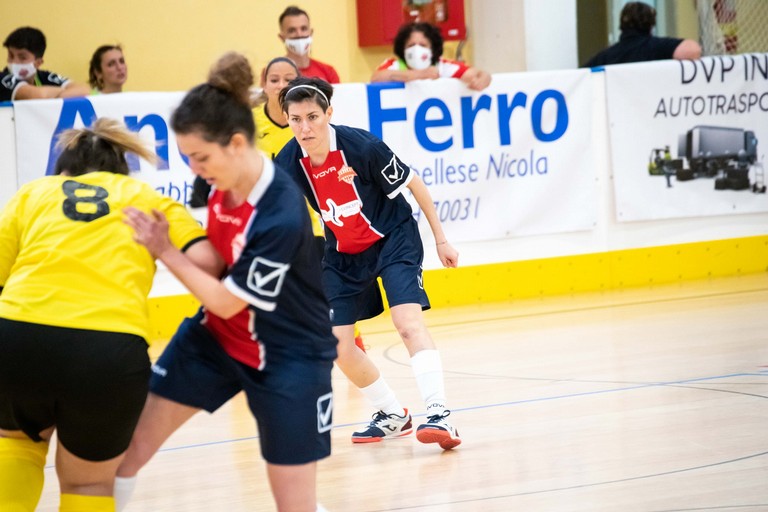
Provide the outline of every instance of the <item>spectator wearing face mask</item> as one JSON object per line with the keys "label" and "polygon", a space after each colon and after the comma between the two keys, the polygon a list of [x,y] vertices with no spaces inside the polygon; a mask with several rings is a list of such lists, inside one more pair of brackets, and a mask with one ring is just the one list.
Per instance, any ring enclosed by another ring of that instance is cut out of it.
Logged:
{"label": "spectator wearing face mask", "polygon": [[7,101],[48,98],[62,98],[88,95],[90,91],[87,86],[75,83],[60,75],[40,69],[46,47],[46,39],[43,33],[38,29],[30,27],[23,27],[15,30],[7,37],[3,44],[7,51],[7,67],[0,72],[0,101]]}
{"label": "spectator wearing face mask", "polygon": [[286,56],[296,63],[302,76],[320,78],[332,84],[341,83],[338,74],[334,68],[330,65],[311,58],[310,53],[313,32],[307,12],[295,6],[288,6],[279,17],[280,32],[278,36],[285,44],[287,52]]}
{"label": "spectator wearing face mask", "polygon": [[422,22],[417,22],[404,25],[399,29],[394,41],[394,50],[395,56],[384,61],[372,75],[371,82],[407,82],[420,79],[457,78],[466,84],[471,90],[483,90],[491,83],[491,77],[489,73],[467,65],[462,62],[443,58],[443,39],[438,28],[428,23]]}

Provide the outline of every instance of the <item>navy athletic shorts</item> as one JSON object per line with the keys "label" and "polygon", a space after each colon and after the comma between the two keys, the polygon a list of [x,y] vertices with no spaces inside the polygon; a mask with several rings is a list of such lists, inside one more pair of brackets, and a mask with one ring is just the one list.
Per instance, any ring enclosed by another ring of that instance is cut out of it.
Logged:
{"label": "navy athletic shorts", "polygon": [[39,432],[55,425],[59,441],[74,455],[89,461],[104,461],[118,456],[127,449],[146,399],[150,375],[150,364],[145,339],[131,334],[75,329],[0,319],[0,429],[21,430],[35,441],[40,441]]}
{"label": "navy athletic shorts", "polygon": [[380,277],[390,307],[405,304],[420,304],[423,310],[430,309],[430,304],[423,285],[422,265],[424,252],[416,221],[411,218],[364,251],[357,254],[340,253],[334,250],[326,250],[323,265],[323,286],[332,309],[332,322],[334,326],[353,324],[359,320],[371,318],[383,312],[383,306],[377,278]]}
{"label": "navy athletic shorts", "polygon": [[272,361],[267,347],[265,368],[260,371],[235,360],[228,355],[205,326],[201,324],[203,315],[199,313],[194,317],[185,319],[152,369],[150,390],[160,396],[179,403],[213,412],[242,390],[246,395],[250,409],[257,421],[262,455],[265,460],[274,464],[302,464],[318,460],[330,455],[330,431],[332,427],[332,398],[331,375],[333,361],[282,358]]}

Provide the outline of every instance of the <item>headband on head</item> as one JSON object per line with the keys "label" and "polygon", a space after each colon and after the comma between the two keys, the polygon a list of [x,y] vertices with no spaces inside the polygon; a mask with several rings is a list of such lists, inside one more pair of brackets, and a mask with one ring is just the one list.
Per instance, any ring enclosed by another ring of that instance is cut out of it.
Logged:
{"label": "headband on head", "polygon": [[268,62],[264,69],[265,73],[274,63],[281,62],[285,62],[290,64],[296,71],[299,76],[301,75],[300,71],[298,67],[295,62],[287,57],[281,56],[275,58]]}
{"label": "headband on head", "polygon": [[285,97],[287,97],[294,89],[304,88],[313,90],[319,93],[325,100],[328,106],[330,106],[330,102],[326,95],[318,88],[312,85],[304,84],[300,84],[302,85],[297,85],[293,87],[287,91]]}

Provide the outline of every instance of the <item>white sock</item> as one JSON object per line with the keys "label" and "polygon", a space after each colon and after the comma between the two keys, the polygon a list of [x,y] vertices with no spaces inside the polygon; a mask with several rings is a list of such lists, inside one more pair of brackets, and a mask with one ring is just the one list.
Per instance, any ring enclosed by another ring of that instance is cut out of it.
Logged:
{"label": "white sock", "polygon": [[375,382],[365,387],[360,389],[364,395],[377,410],[381,410],[387,414],[395,414],[401,416],[405,414],[404,410],[402,406],[393,391],[381,375]]}
{"label": "white sock", "polygon": [[446,408],[446,401],[443,370],[440,355],[437,350],[422,350],[411,357],[411,366],[419,389],[426,407],[426,413],[428,417],[435,415],[442,415]]}
{"label": "white sock", "polygon": [[318,502],[316,512],[328,512],[326,508],[325,508],[320,504]]}
{"label": "white sock", "polygon": [[116,512],[122,512],[132,497],[136,484],[137,476],[129,477],[121,477],[117,476],[115,479],[114,488],[114,495]]}

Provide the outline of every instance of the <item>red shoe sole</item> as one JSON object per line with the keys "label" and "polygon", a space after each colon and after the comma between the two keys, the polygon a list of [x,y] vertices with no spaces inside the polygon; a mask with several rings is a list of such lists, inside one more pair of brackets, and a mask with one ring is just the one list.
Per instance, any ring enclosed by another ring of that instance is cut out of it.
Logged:
{"label": "red shoe sole", "polygon": [[403,432],[396,436],[391,436],[383,438],[382,437],[374,438],[352,438],[352,443],[357,444],[369,443],[380,442],[386,440],[396,439],[410,435],[412,432],[412,430],[407,430],[409,431]]}
{"label": "red shoe sole", "polygon": [[423,429],[417,432],[417,440],[425,444],[434,443],[438,443],[441,448],[445,450],[449,450],[454,448],[461,444],[461,439],[451,437],[449,433],[438,429]]}

